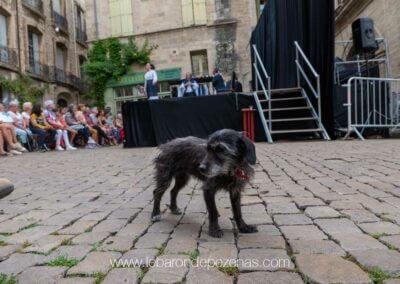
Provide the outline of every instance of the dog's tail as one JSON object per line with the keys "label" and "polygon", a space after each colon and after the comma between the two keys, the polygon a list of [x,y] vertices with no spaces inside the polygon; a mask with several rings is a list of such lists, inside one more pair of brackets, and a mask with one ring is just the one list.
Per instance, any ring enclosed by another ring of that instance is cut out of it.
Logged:
{"label": "dog's tail", "polygon": [[172,165],[172,161],[170,157],[169,158],[167,152],[163,151],[163,147],[161,145],[160,149],[161,151],[153,160],[155,172],[154,173],[156,181],[159,186],[172,183],[171,182],[173,177]]}

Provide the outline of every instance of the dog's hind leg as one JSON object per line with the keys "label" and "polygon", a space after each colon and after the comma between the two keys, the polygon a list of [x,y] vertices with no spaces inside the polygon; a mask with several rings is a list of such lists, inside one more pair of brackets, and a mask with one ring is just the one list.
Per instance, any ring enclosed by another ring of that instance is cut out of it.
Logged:
{"label": "dog's hind leg", "polygon": [[240,232],[243,233],[253,233],[258,231],[256,226],[246,224],[242,217],[241,206],[241,195],[240,191],[234,189],[230,189],[232,190],[229,190],[230,197],[232,209],[234,218]]}
{"label": "dog's hind leg", "polygon": [[154,201],[154,205],[151,217],[153,222],[157,222],[160,221],[161,217],[160,206],[161,200],[163,195],[168,188],[172,180],[168,179],[163,179],[161,180],[157,180],[157,186],[153,193]]}
{"label": "dog's hind leg", "polygon": [[188,182],[190,178],[190,176],[186,174],[182,174],[175,177],[175,184],[172,190],[171,191],[170,209],[172,213],[173,214],[178,215],[182,214],[182,211],[178,208],[177,203],[177,196],[179,192]]}

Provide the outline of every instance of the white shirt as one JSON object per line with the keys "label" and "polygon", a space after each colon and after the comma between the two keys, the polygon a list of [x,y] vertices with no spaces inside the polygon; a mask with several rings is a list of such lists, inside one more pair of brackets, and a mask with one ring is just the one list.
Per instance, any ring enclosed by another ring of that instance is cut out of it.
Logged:
{"label": "white shirt", "polygon": [[185,89],[186,91],[186,93],[195,93],[197,97],[198,95],[198,90],[199,86],[197,82],[195,80],[192,84],[186,87],[185,88],[185,83],[182,83],[180,87],[180,91],[178,95],[178,97],[183,97],[185,93]]}
{"label": "white shirt", "polygon": [[11,118],[20,125],[23,125],[23,115],[22,117],[21,113],[17,112],[19,113],[15,113],[11,111],[8,112],[8,113]]}
{"label": "white shirt", "polygon": [[147,72],[146,71],[144,78],[145,78],[145,82],[149,81],[147,80],[151,80],[153,81],[153,85],[155,85],[157,83],[158,79],[157,74],[155,70],[151,70]]}
{"label": "white shirt", "polygon": [[30,115],[26,112],[22,112],[22,117],[29,122],[30,120]]}
{"label": "white shirt", "polygon": [[10,115],[7,114],[9,113],[4,112],[0,112],[0,121],[2,121],[4,123],[12,123],[14,122]]}

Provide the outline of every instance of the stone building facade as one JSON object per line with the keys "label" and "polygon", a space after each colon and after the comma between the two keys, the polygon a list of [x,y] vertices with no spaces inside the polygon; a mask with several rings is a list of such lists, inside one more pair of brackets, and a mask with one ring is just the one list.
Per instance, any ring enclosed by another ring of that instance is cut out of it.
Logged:
{"label": "stone building facade", "polygon": [[[369,17],[373,19],[375,24],[375,33],[377,37],[384,38],[387,40],[389,49],[388,55],[390,59],[391,71],[392,77],[398,78],[400,75],[400,29],[398,28],[400,24],[400,15],[398,12],[400,8],[400,1],[396,0],[336,0],[336,40],[339,41],[352,39],[352,32],[351,25],[357,18],[364,17]],[[346,49],[342,46],[337,45],[336,52],[336,56],[343,58],[347,57],[351,51],[351,47],[346,47]]]}
{"label": "stone building facade", "polygon": [[[88,49],[85,22],[85,0],[0,0],[0,76],[10,79],[17,78],[18,74],[25,73],[32,77],[37,84],[49,86],[43,99],[53,99],[61,105],[66,105],[70,103],[77,103],[81,100],[81,96],[85,90],[82,78],[81,66],[86,61]],[[6,90],[1,90],[1,101],[9,100],[19,94],[11,94]]]}
{"label": "stone building facade", "polygon": [[[86,0],[88,36],[89,43],[95,40],[117,37],[124,42],[132,35],[140,46],[147,40],[149,44],[158,46],[151,56],[153,62],[158,70],[179,70],[178,74],[183,77],[186,72],[192,72],[196,77],[211,76],[214,68],[218,67],[228,80],[231,76],[232,71],[236,71],[245,90],[249,90],[251,77],[250,36],[265,1],[261,0],[156,0],[106,0],[102,1]],[[136,67],[133,71],[144,71],[143,67]],[[168,84],[159,91],[168,91]]]}

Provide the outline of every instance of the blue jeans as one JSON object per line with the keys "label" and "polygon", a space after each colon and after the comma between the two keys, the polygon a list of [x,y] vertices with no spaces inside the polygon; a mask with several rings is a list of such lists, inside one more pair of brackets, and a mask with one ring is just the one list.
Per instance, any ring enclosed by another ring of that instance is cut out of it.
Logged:
{"label": "blue jeans", "polygon": [[55,137],[57,133],[58,132],[54,129],[51,129],[47,130],[32,126],[30,126],[30,130],[31,130],[33,134],[37,134],[38,136],[38,143],[39,147],[43,147],[45,143],[46,138],[48,138],[48,146],[49,146],[55,141]]}
{"label": "blue jeans", "polygon": [[15,128],[16,134],[17,136],[20,140],[22,144],[24,144],[28,143],[28,137],[32,136],[32,132],[28,129],[24,130],[19,128]]}

